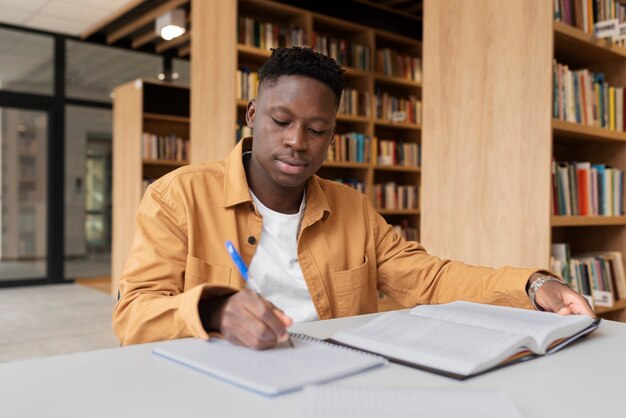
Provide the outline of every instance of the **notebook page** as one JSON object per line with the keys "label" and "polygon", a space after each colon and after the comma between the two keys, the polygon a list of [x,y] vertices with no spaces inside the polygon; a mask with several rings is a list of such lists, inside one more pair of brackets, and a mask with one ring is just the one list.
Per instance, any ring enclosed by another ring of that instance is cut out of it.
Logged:
{"label": "notebook page", "polygon": [[341,331],[333,335],[332,339],[348,345],[412,363],[462,375],[469,375],[498,364],[511,356],[527,341],[526,337],[510,333],[466,326],[444,321],[410,315],[405,312],[389,312],[357,328],[347,331]]}
{"label": "notebook page", "polygon": [[299,415],[304,418],[374,418],[383,417],[406,418],[422,417],[437,418],[462,417],[500,418],[519,418],[523,416],[520,411],[506,394],[498,390],[480,389],[427,389],[368,387],[347,387],[339,385],[306,386],[303,393],[304,398]]}
{"label": "notebook page", "polygon": [[[566,337],[592,324],[593,318],[583,315],[572,315],[564,316],[552,313],[461,301],[456,301],[451,303],[436,305],[421,305],[411,310],[410,314],[492,329],[532,336],[541,346],[549,338],[553,340]],[[537,346],[533,345],[532,349],[542,355],[543,351]]]}
{"label": "notebook page", "polygon": [[287,345],[268,350],[256,350],[231,344],[225,340],[213,338],[208,341],[197,339],[184,339],[166,342],[154,349],[157,354],[232,383],[268,395],[274,395],[284,392],[298,389],[309,383],[326,382],[385,364],[386,359],[335,346],[297,334],[292,334],[293,349]]}

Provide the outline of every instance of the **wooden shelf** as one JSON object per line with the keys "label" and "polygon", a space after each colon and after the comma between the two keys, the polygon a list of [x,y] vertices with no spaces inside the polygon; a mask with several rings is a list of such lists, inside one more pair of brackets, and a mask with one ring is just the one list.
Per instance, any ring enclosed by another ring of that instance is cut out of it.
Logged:
{"label": "wooden shelf", "polygon": [[569,122],[557,119],[552,120],[553,135],[555,140],[575,140],[596,141],[600,141],[604,142],[609,141],[619,141],[626,142],[626,132],[614,131],[593,126],[584,125],[577,123]]}
{"label": "wooden shelf", "polygon": [[370,167],[369,163],[346,162],[338,161],[325,161],[322,167],[343,168],[367,169]]}
{"label": "wooden shelf", "polygon": [[373,73],[369,72],[371,71],[368,71],[351,67],[343,66],[342,67],[345,71],[345,75],[349,77],[366,77]]}
{"label": "wooden shelf", "polygon": [[594,308],[594,312],[599,315],[603,314],[620,310],[626,309],[626,300],[618,300],[610,307],[601,307],[597,306]]}
{"label": "wooden shelf", "polygon": [[176,122],[186,124],[190,124],[190,118],[188,117],[175,116],[162,114],[148,113],[143,113],[143,117],[146,119],[158,121]]}
{"label": "wooden shelf", "polygon": [[626,48],[617,46],[608,40],[600,39],[577,28],[559,21],[554,21],[554,47],[557,60],[566,60],[569,65],[582,65],[593,63],[603,62],[626,58]]}
{"label": "wooden shelf", "polygon": [[189,164],[189,162],[187,161],[170,160],[150,159],[143,159],[143,164],[147,165],[166,166],[177,167],[181,167]]}
{"label": "wooden shelf", "polygon": [[411,172],[415,172],[417,173],[421,172],[421,167],[400,166],[398,165],[376,165],[375,164],[374,169],[378,170],[387,171]]}
{"label": "wooden shelf", "polygon": [[397,128],[411,130],[419,131],[421,129],[420,125],[410,123],[396,122],[388,121],[377,119],[376,118],[375,123],[376,126],[385,127]]}
{"label": "wooden shelf", "polygon": [[271,51],[263,49],[248,45],[238,44],[237,47],[237,52],[246,56],[258,59],[259,60],[264,61],[271,56]]}
{"label": "wooden shelf", "polygon": [[418,89],[421,89],[421,83],[416,81],[401,78],[397,77],[388,76],[381,74],[375,73],[374,76],[375,81],[386,84],[390,85],[406,87],[410,87]]}
{"label": "wooden shelf", "polygon": [[248,104],[249,101],[245,99],[237,99],[236,102],[237,107],[241,107],[246,108]]}
{"label": "wooden shelf", "polygon": [[419,215],[419,209],[384,209],[376,208],[377,212],[382,215],[408,215],[406,216],[414,215]]}
{"label": "wooden shelf", "polygon": [[583,226],[626,226],[626,216],[551,216],[551,225],[554,227]]}
{"label": "wooden shelf", "polygon": [[371,118],[366,116],[357,116],[341,114],[337,114],[336,120],[340,122],[350,122],[365,123],[369,123],[371,120]]}

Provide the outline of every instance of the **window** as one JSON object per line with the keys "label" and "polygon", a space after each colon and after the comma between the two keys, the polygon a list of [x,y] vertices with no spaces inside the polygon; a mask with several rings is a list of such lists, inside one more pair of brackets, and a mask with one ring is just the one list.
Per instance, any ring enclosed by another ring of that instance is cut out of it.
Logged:
{"label": "window", "polygon": [[114,87],[137,78],[144,78],[155,79],[162,70],[162,60],[160,56],[91,44],[72,40],[67,40],[66,45],[67,50],[66,63],[66,96],[70,98],[104,102],[111,102],[111,93]]}

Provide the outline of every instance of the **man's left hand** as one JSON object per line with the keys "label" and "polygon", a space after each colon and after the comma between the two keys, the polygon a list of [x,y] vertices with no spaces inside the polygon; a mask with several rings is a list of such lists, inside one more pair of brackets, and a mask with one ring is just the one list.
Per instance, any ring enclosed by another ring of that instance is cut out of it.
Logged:
{"label": "man's left hand", "polygon": [[561,315],[580,314],[588,315],[592,317],[596,316],[585,298],[575,291],[562,284],[555,282],[545,282],[537,291],[535,297],[535,302],[546,311],[557,313]]}

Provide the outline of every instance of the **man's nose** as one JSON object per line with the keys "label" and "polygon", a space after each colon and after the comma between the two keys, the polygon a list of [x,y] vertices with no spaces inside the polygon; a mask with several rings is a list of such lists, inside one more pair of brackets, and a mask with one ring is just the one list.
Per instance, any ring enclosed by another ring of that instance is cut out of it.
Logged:
{"label": "man's nose", "polygon": [[285,145],[288,146],[297,151],[302,151],[306,149],[306,130],[303,126],[294,125],[287,133],[285,140]]}

